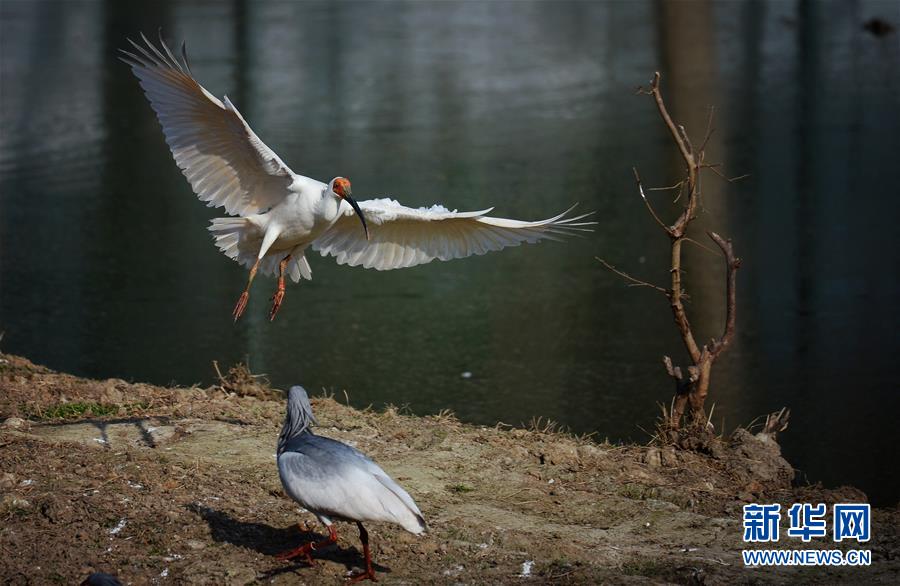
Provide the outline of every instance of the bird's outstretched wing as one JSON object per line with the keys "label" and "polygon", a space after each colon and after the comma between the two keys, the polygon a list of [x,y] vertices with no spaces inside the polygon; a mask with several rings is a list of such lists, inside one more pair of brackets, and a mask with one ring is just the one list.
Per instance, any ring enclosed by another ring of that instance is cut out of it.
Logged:
{"label": "bird's outstretched wing", "polygon": [[531,222],[486,216],[494,208],[473,212],[453,212],[441,206],[413,209],[387,198],[358,202],[370,226],[370,240],[366,240],[365,235],[349,206],[333,227],[322,236],[313,242],[312,247],[324,256],[333,255],[339,264],[386,270],[409,267],[427,263],[435,259],[448,260],[487,253],[526,242],[534,243],[544,239],[559,240],[563,236],[591,230],[588,226],[597,223],[580,221],[590,214],[566,218],[572,208],[552,218]]}
{"label": "bird's outstretched wing", "polygon": [[130,65],[158,118],[174,158],[199,198],[211,207],[223,206],[228,214],[245,216],[260,212],[277,204],[286,196],[295,176],[279,157],[260,140],[226,96],[224,103],[208,92],[193,78],[182,47],[182,61],[178,60],[161,39],[159,49],[142,36],[145,46],[129,40],[137,52],[122,51],[122,61]]}

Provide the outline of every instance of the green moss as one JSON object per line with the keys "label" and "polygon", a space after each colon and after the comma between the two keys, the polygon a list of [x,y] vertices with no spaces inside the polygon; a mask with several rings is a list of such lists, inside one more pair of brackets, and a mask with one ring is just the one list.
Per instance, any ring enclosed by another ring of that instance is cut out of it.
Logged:
{"label": "green moss", "polygon": [[462,494],[474,491],[476,488],[461,483],[456,484],[448,485],[445,487],[448,491],[459,494]]}

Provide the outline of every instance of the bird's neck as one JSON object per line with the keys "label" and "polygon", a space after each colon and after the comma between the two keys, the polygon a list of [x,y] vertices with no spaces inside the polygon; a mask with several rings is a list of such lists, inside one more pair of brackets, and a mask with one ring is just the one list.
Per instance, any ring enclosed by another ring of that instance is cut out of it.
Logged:
{"label": "bird's neck", "polygon": [[277,449],[277,455],[283,453],[288,443],[295,438],[304,434],[314,435],[310,428],[310,421],[303,417],[293,417],[289,414],[285,421],[278,440]]}
{"label": "bird's neck", "polygon": [[341,215],[341,207],[342,201],[331,193],[326,189],[322,194],[318,201],[315,202],[316,211],[318,215],[327,221],[334,221]]}

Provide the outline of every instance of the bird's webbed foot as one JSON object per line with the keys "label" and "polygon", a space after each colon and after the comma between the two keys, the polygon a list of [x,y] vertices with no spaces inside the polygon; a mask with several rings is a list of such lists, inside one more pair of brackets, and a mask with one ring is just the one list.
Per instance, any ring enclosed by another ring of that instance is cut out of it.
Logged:
{"label": "bird's webbed foot", "polygon": [[328,537],[323,540],[316,542],[312,542],[306,543],[295,548],[275,555],[275,558],[282,561],[289,560],[297,557],[303,555],[310,566],[314,566],[315,564],[312,553],[322,548],[335,544],[337,541],[337,534],[334,525],[328,526],[329,533]]}
{"label": "bird's webbed foot", "polygon": [[244,291],[239,298],[236,304],[232,314],[235,322],[241,317],[245,310],[247,306],[249,298],[249,291]]}
{"label": "bird's webbed foot", "polygon": [[281,305],[285,295],[285,272],[287,264],[292,259],[291,255],[288,255],[279,262],[279,273],[278,286],[276,291],[272,298],[272,307],[269,314],[269,320],[273,321]]}
{"label": "bird's webbed foot", "polygon": [[269,315],[269,320],[273,321],[280,308],[285,295],[285,291],[282,285],[275,293],[272,298],[272,306]]}
{"label": "bird's webbed foot", "polygon": [[305,556],[307,563],[311,566],[315,566],[315,562],[312,556],[313,547],[313,543],[307,543],[292,549],[279,553],[274,556],[278,561],[285,561],[293,559],[300,556]]}

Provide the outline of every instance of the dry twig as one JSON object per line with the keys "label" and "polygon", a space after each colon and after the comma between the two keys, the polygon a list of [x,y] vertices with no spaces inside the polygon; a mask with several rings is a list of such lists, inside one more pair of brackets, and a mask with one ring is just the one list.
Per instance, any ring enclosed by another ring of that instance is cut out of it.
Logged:
{"label": "dry twig", "polygon": [[718,169],[719,165],[705,163],[705,150],[714,131],[714,109],[710,108],[706,130],[699,149],[695,149],[685,129],[671,118],[660,89],[660,74],[656,71],[648,88],[638,88],[637,94],[652,96],[659,114],[680,153],[686,167],[686,177],[670,187],[647,189],[652,190],[678,190],[677,201],[686,196],[681,213],[671,225],[663,221],[649,202],[637,169],[633,169],[638,191],[651,216],[670,238],[670,288],[666,289],[634,277],[602,259],[597,258],[607,269],[628,281],[634,286],[650,287],[667,295],[674,319],[691,362],[686,368],[675,366],[670,357],[664,356],[663,361],[667,372],[676,382],[676,392],[671,408],[664,412],[665,425],[677,429],[689,406],[694,422],[709,426],[710,419],[704,415],[704,405],[709,389],[712,364],[727,348],[734,338],[736,323],[736,273],[741,261],[735,256],[732,243],[713,232],[706,233],[720,250],[726,264],[726,312],[724,329],[721,337],[701,346],[696,340],[684,304],[687,299],[682,282],[682,243],[689,242],[718,255],[714,250],[687,236],[688,227],[701,206],[701,170],[707,169],[732,182],[742,177],[728,179]]}

